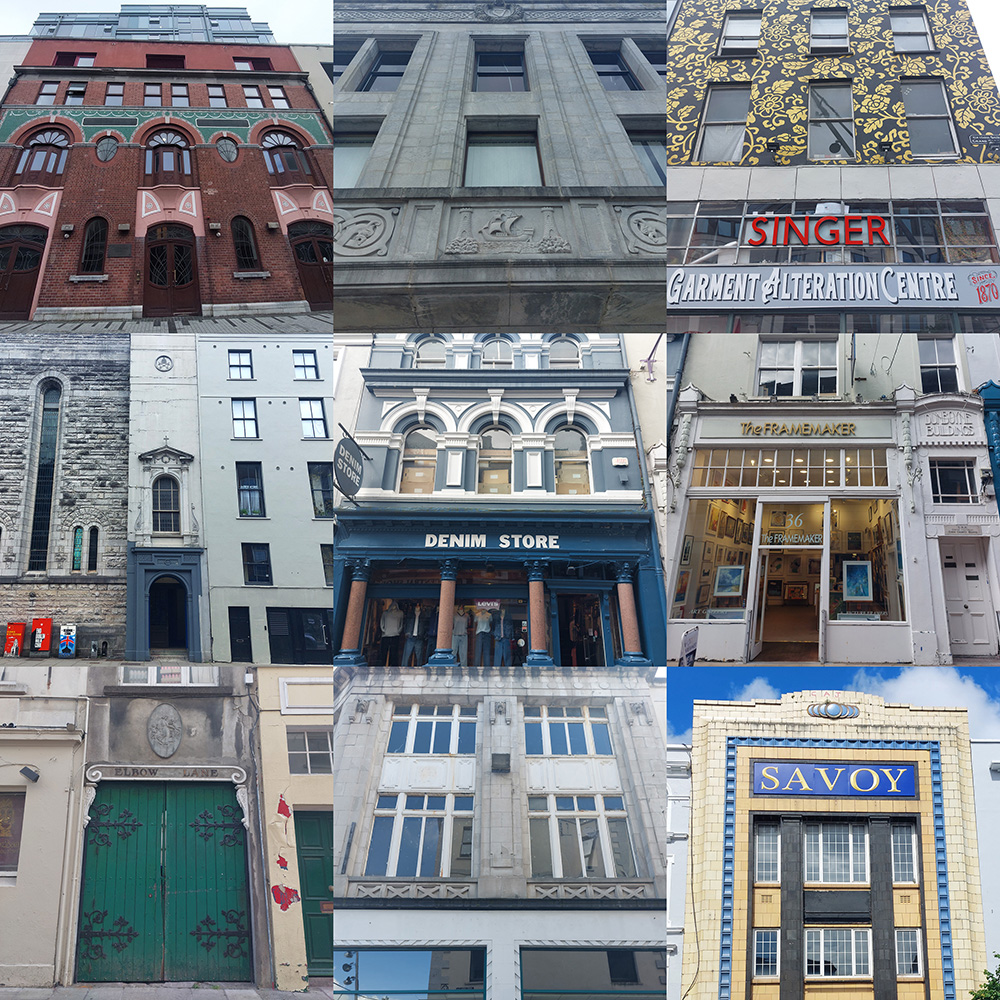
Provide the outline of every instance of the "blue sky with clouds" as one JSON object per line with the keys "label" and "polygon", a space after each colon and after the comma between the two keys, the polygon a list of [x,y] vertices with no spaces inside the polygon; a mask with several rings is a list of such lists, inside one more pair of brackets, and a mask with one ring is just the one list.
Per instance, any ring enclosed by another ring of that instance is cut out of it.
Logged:
{"label": "blue sky with clouds", "polygon": [[887,701],[924,706],[965,707],[969,709],[970,734],[973,739],[1000,739],[1000,667],[818,667],[760,667],[669,667],[667,675],[667,705],[668,735],[671,741],[689,741],[693,700],[751,700],[755,698],[780,698],[782,693],[801,690],[828,690],[863,691],[884,697]]}

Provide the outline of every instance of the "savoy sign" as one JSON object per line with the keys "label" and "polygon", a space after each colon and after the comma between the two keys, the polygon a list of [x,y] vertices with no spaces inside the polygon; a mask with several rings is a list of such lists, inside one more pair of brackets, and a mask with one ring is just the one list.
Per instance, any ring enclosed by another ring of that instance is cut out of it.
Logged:
{"label": "savoy sign", "polygon": [[797,797],[916,797],[916,765],[912,763],[869,761],[858,765],[849,761],[829,762],[793,761],[771,762],[755,761],[753,765],[753,795],[789,795]]}

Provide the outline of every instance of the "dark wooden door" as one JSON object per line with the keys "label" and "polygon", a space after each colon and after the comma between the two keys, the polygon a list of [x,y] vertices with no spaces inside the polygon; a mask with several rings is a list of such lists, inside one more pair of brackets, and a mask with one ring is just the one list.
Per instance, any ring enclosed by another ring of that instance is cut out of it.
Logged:
{"label": "dark wooden door", "polygon": [[333,305],[333,228],[320,222],[301,222],[289,226],[289,236],[303,290],[312,310],[331,310]]}
{"label": "dark wooden door", "polygon": [[230,606],[228,610],[231,650],[231,661],[249,663],[253,661],[250,628],[250,620],[249,607],[240,607]]}
{"label": "dark wooden door", "polygon": [[296,809],[294,813],[295,832],[301,894],[302,913],[307,959],[307,971],[310,976],[333,976],[333,914],[332,910],[333,856],[333,811],[301,811]]}
{"label": "dark wooden door", "polygon": [[0,319],[25,319],[29,316],[47,235],[43,228],[29,225],[18,225],[0,228]]}
{"label": "dark wooden door", "polygon": [[302,650],[302,657],[300,662],[321,664],[332,663],[332,611],[325,609],[295,609],[297,613],[295,618]]}
{"label": "dark wooden door", "polygon": [[188,227],[175,224],[167,224],[150,228],[146,238],[146,269],[143,311],[144,316],[201,315],[200,293],[197,275],[194,234]]}

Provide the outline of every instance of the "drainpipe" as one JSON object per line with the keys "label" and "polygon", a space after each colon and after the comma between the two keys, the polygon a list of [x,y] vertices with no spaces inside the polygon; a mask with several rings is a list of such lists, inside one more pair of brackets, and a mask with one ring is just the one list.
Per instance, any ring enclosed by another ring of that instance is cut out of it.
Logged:
{"label": "drainpipe", "polygon": [[677,368],[673,378],[673,386],[668,404],[667,415],[667,457],[669,461],[671,450],[671,429],[682,377],[691,338],[691,332],[687,331],[682,334],[682,343],[680,357]]}

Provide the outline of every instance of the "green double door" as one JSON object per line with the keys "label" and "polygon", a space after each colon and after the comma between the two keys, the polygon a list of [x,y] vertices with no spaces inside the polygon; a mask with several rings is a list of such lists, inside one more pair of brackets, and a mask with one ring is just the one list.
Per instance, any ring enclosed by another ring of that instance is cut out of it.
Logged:
{"label": "green double door", "polygon": [[246,832],[233,785],[195,782],[104,782],[99,786],[86,831],[78,942],[77,980],[85,982],[252,981]]}
{"label": "green double door", "polygon": [[303,811],[296,809],[294,813],[295,832],[301,894],[302,912],[307,958],[307,971],[310,976],[333,977],[333,923],[332,900],[333,865],[333,813],[328,811]]}

